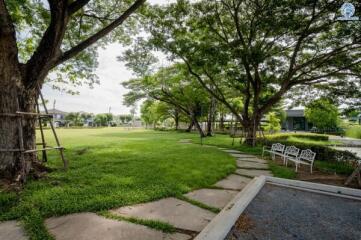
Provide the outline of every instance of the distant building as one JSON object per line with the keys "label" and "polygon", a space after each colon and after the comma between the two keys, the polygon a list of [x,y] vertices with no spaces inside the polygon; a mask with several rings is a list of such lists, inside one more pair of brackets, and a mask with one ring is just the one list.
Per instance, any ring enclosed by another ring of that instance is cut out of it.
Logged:
{"label": "distant building", "polygon": [[53,115],[53,123],[55,127],[61,127],[66,125],[66,123],[65,116],[69,113],[56,109],[49,109],[48,112],[49,114]]}
{"label": "distant building", "polygon": [[355,123],[361,124],[361,114],[358,115],[354,117],[352,117],[348,120]]}
{"label": "distant building", "polygon": [[292,109],[290,110],[286,110],[286,119],[283,123],[282,121],[282,128],[283,130],[292,131],[307,131],[311,130],[312,126],[312,124],[308,122],[306,118],[305,117],[305,110],[303,109]]}

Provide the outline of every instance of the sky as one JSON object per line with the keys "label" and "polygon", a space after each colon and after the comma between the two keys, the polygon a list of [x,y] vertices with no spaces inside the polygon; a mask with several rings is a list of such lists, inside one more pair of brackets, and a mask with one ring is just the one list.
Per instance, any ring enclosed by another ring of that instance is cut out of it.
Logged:
{"label": "sky", "polygon": [[[122,104],[122,95],[128,92],[121,84],[121,82],[131,79],[133,77],[132,72],[125,67],[124,63],[117,61],[117,56],[121,55],[122,51],[124,50],[120,44],[110,44],[104,49],[99,48],[99,65],[96,72],[100,82],[100,85],[95,85],[93,89],[91,89],[86,85],[79,87],[76,89],[80,93],[77,95],[72,95],[52,89],[50,85],[45,85],[43,88],[43,96],[49,101],[48,108],[53,108],[53,104],[55,99],[55,108],[67,112],[75,112],[82,111],[94,113],[104,113],[108,112],[110,106],[112,114],[128,114],[131,110]],[[171,2],[175,2],[175,0],[148,0],[149,3],[154,4],[166,4]]]}

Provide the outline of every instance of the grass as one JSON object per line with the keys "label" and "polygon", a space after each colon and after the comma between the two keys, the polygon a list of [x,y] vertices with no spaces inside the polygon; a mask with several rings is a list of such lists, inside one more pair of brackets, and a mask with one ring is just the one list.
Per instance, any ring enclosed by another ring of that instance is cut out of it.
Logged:
{"label": "grass", "polygon": [[342,145],[342,143],[338,141],[331,141],[313,140],[314,139],[304,137],[302,138],[290,136],[290,137],[287,138],[287,141],[299,143],[309,144],[316,145],[330,146],[331,145]]}
{"label": "grass", "polygon": [[315,161],[314,163],[315,167],[325,172],[334,173],[345,175],[351,175],[354,170],[354,166],[353,168],[351,165],[340,162],[333,162],[319,161]]}
{"label": "grass", "polygon": [[[118,128],[104,128],[102,129],[57,129],[58,134],[66,149],[65,156],[69,160],[70,166],[68,172],[61,171],[62,164],[57,152],[52,152],[49,157],[48,166],[55,170],[47,175],[47,177],[36,181],[28,181],[23,190],[18,194],[0,191],[0,204],[1,208],[0,221],[15,219],[21,219],[31,239],[51,239],[42,222],[44,218],[72,213],[89,211],[96,212],[122,206],[146,202],[172,196],[177,196],[195,189],[208,187],[236,170],[235,160],[229,155],[214,148],[207,148],[194,144],[180,144],[178,140],[191,137],[197,138],[195,134],[138,130],[129,131]],[[47,139],[51,137],[50,132],[46,131]],[[48,144],[53,145],[53,141]]]}
{"label": "grass", "polygon": [[346,131],[345,135],[348,137],[354,138],[361,139],[361,126],[359,125],[355,125],[353,126],[349,126]]}
{"label": "grass", "polygon": [[191,203],[191,204],[199,207],[210,211],[217,214],[218,213],[222,210],[220,209],[215,207],[209,206],[203,203],[189,198],[183,195],[180,195],[176,197],[179,199],[190,203]]}
{"label": "grass", "polygon": [[130,217],[126,217],[113,214],[108,211],[100,211],[102,212],[98,212],[98,215],[111,219],[121,221],[125,221],[133,223],[142,225],[158,230],[168,233],[174,233],[177,229],[172,225],[164,222],[153,220],[142,219]]}
{"label": "grass", "polygon": [[272,161],[269,161],[269,167],[275,178],[276,177],[288,179],[295,179],[297,175],[293,168],[292,169],[282,165],[278,165],[278,164]]}

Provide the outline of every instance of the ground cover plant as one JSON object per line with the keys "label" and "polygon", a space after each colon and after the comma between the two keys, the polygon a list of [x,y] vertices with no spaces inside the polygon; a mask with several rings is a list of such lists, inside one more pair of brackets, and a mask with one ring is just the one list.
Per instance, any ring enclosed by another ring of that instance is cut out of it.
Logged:
{"label": "ground cover plant", "polygon": [[[194,134],[171,132],[160,132],[141,130],[123,130],[119,128],[103,128],[101,129],[61,129],[57,131],[66,149],[66,157],[70,163],[69,171],[65,172],[61,169],[62,164],[56,152],[51,153],[47,165],[53,169],[45,178],[28,182],[22,191],[17,194],[13,192],[0,192],[0,204],[1,208],[0,221],[12,219],[22,220],[29,235],[34,239],[46,239],[50,238],[43,224],[43,218],[77,212],[91,211],[96,212],[120,206],[150,201],[171,196],[176,196],[194,189],[208,187],[231,173],[235,171],[235,160],[229,155],[214,148],[207,148],[194,144],[182,144],[178,141]],[[49,130],[46,137],[50,138]],[[49,142],[50,146],[54,142]]]}
{"label": "ground cover plant", "polygon": [[354,138],[361,139],[361,126],[353,125],[355,126],[349,126],[346,131],[346,134],[344,134],[348,137]]}

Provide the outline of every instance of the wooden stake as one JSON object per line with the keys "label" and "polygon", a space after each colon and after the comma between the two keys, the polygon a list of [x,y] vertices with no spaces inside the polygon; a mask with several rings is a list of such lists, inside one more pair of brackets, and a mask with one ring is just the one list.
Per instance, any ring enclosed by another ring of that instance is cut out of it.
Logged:
{"label": "wooden stake", "polygon": [[[41,134],[42,143],[41,144],[43,148],[44,149],[46,148],[46,144],[44,135],[42,123],[42,119],[39,117],[38,119],[40,132]],[[44,150],[42,152],[42,160],[43,162],[47,162],[47,155],[46,150]],[[40,114],[40,109],[39,107],[38,100],[36,100],[36,105],[38,114]]]}
{"label": "wooden stake", "polygon": [[[64,156],[64,147],[63,149],[60,145],[60,142],[57,135],[52,121],[49,121],[52,131],[54,135],[57,146],[59,149],[62,161],[63,161],[64,169],[67,170],[68,165],[67,161]],[[42,93],[39,86],[39,93],[44,109],[46,114],[49,115]]]}
{"label": "wooden stake", "polygon": [[[23,132],[22,120],[21,118],[17,118],[18,125],[18,129],[19,133],[18,132],[19,138],[19,147],[21,151],[20,152],[21,169],[20,178],[16,180],[21,181],[25,182],[26,170],[25,172],[26,164],[24,154],[24,149]],[[16,103],[18,111],[20,107],[19,105],[19,101],[17,97],[16,99]]]}

